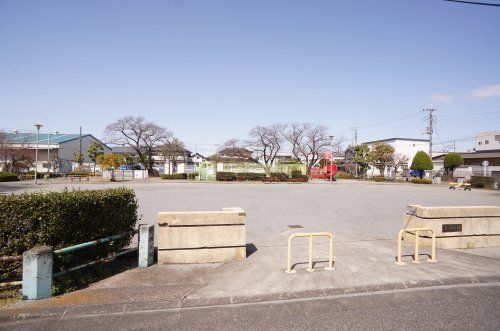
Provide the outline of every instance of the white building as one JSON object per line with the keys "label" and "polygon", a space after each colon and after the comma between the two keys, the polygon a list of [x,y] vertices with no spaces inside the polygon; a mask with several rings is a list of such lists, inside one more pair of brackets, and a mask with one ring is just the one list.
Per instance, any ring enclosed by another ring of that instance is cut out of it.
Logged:
{"label": "white building", "polygon": [[[92,169],[93,163],[88,156],[87,151],[90,144],[94,142],[101,144],[105,153],[111,152],[111,149],[99,140],[90,134],[70,134],[40,133],[38,143],[38,162],[36,165],[38,172],[66,172],[75,170],[76,164],[74,161],[75,155],[81,150],[83,158],[83,166]],[[0,152],[6,154],[8,149],[11,154],[17,150],[28,159],[32,160],[34,164],[37,141],[37,133],[27,133],[15,132],[7,134]],[[3,162],[8,159],[8,155],[2,158]],[[29,161],[29,166],[30,170],[34,170]],[[0,169],[6,166],[0,164]]]}
{"label": "white building", "polygon": [[[393,147],[396,155],[401,155],[406,156],[407,162],[397,169],[398,174],[404,170],[409,168],[415,155],[419,151],[424,151],[428,153],[430,145],[428,140],[424,139],[404,138],[390,138],[386,139],[366,142],[362,144],[367,145],[371,149],[376,143],[384,143],[389,145]],[[372,166],[370,166],[367,172],[367,176],[377,176],[381,175],[378,169]],[[393,170],[392,168],[386,167],[385,171],[383,175],[389,177],[391,177]]]}
{"label": "white building", "polygon": [[477,134],[475,138],[475,151],[478,152],[497,150],[499,150],[500,152],[500,131],[495,131],[491,132],[486,132]]}

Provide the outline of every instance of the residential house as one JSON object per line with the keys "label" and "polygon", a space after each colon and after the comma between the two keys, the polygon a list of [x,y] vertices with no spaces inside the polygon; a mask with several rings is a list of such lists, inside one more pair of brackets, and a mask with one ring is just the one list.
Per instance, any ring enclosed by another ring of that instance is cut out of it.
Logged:
{"label": "residential house", "polygon": [[263,173],[265,172],[263,168],[257,159],[253,158],[252,151],[245,148],[239,147],[231,147],[220,150],[217,154],[207,157],[207,161],[210,161],[217,164],[217,171],[220,172],[224,171],[235,172],[248,172]]}

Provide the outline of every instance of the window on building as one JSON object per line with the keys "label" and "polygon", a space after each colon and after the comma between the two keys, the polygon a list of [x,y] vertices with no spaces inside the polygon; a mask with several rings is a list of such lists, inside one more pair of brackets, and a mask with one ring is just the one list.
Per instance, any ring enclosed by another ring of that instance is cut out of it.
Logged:
{"label": "window on building", "polygon": [[479,140],[478,145],[482,145],[482,142],[480,141]]}
{"label": "window on building", "polygon": [[485,140],[485,145],[489,144],[489,140]]}

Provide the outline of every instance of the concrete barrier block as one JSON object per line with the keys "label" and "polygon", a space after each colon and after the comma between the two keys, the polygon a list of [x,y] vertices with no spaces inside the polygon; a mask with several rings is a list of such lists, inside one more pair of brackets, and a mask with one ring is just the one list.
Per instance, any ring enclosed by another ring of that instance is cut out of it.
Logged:
{"label": "concrete barrier block", "polygon": [[245,220],[246,214],[244,210],[238,207],[224,208],[220,211],[192,212],[159,212],[158,217],[158,260],[159,264],[172,263],[199,263],[222,262],[246,259],[246,233]]}
{"label": "concrete barrier block", "polygon": [[178,227],[180,226],[161,228],[163,229],[159,233],[158,239],[161,244],[160,249],[173,249],[192,248],[215,247],[238,246],[246,246],[246,229],[244,225],[222,225],[220,226],[200,226]]}
{"label": "concrete barrier block", "polygon": [[197,263],[212,263],[246,260],[246,247],[221,247],[219,248],[202,248],[198,249],[162,250],[158,251],[158,264],[174,264]]}
{"label": "concrete barrier block", "polygon": [[[496,246],[500,246],[500,207],[490,206],[457,206],[437,207],[409,206],[404,217],[404,228],[430,228],[434,230],[436,235],[436,246],[439,248],[466,248]],[[431,233],[420,232],[420,239],[424,246],[430,246],[431,242],[430,237]],[[403,237],[405,241],[414,242],[414,233],[405,233]]]}
{"label": "concrete barrier block", "polygon": [[472,217],[500,217],[500,207],[494,206],[447,206],[435,207],[415,206],[416,211],[415,215],[422,218],[449,218]]}

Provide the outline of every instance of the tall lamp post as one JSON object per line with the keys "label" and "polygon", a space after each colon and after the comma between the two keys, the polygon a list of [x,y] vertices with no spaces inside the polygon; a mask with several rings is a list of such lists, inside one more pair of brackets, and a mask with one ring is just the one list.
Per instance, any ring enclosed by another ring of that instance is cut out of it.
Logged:
{"label": "tall lamp post", "polygon": [[39,138],[40,128],[44,125],[39,124],[35,124],[35,126],[37,129],[36,143],[35,160],[35,174],[34,183],[36,186],[37,182],[37,178],[38,156],[39,142]]}
{"label": "tall lamp post", "polygon": [[333,182],[332,178],[333,174],[333,140],[334,136],[332,135],[329,136],[330,140],[331,153],[330,158],[330,184],[334,183]]}

